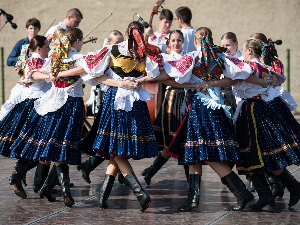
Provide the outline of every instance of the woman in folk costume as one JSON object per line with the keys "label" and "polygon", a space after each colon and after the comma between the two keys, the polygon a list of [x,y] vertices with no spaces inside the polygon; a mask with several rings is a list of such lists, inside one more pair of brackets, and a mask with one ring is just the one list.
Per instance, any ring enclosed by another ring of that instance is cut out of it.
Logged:
{"label": "woman in folk costume", "polygon": [[[181,111],[181,107],[184,100],[185,94],[184,88],[195,88],[197,84],[178,84],[174,79],[170,79],[165,81],[161,82],[168,86],[167,87],[164,100],[162,106],[158,115],[153,125],[159,148],[163,149],[155,159],[152,165],[144,170],[142,174],[146,183],[150,186],[151,179],[161,168],[168,160],[172,155],[177,154],[179,150],[183,146],[179,146],[176,150],[174,147],[175,152],[170,154],[166,152],[167,148],[171,142],[175,133],[182,121],[185,115]],[[183,33],[179,30],[173,30],[170,34],[168,42],[169,49],[171,50],[169,54],[162,54],[165,62],[172,60],[176,60],[180,58],[184,53],[182,48],[184,41]],[[188,170],[188,166],[185,166],[185,170],[188,178],[189,177]]]}
{"label": "woman in folk costume", "polygon": [[[39,98],[50,89],[52,84],[49,79],[49,75],[41,73],[46,69],[43,67],[46,63],[47,55],[50,49],[48,40],[43,36],[36,35],[30,42],[29,47],[32,53],[26,64],[24,75],[16,86],[12,89],[10,98],[2,106],[0,115],[1,119],[0,126],[0,154],[6,157],[14,158],[15,154],[10,150],[10,146],[14,143],[26,121],[30,121],[30,113],[33,108],[35,100]],[[35,175],[33,189],[37,192],[42,185],[46,177],[50,166],[42,164],[36,164],[36,162],[16,157],[20,159],[15,163],[15,169],[10,179],[10,184],[13,185],[14,191],[16,195],[23,198],[27,197],[26,193],[21,182],[21,180],[26,187],[26,172],[37,165],[37,169]]]}
{"label": "woman in folk costume", "polygon": [[[264,85],[260,86],[251,84],[244,81],[238,83],[233,86],[233,91],[236,96],[242,99],[239,103],[234,118],[234,122],[236,119],[237,134],[237,138],[240,145],[242,161],[236,166],[240,174],[250,174],[256,190],[259,196],[259,200],[249,208],[260,210],[267,205],[274,206],[275,199],[265,178],[264,173],[270,171],[275,174],[290,192],[289,208],[294,205],[300,200],[300,187],[298,182],[286,169],[286,167],[299,162],[300,151],[299,142],[300,125],[295,120],[291,121],[289,117],[282,117],[282,115],[287,114],[289,110],[288,106],[284,104],[280,98],[282,91],[281,87],[276,85],[284,83],[285,77],[282,73],[278,73],[265,67],[259,59],[262,53],[262,45],[260,40],[249,40],[244,43],[243,50],[243,56],[245,61],[252,69],[254,75],[266,82],[272,77],[272,87]],[[221,84],[211,83],[207,86],[218,86]],[[291,122],[295,123],[291,128],[289,124]]]}
{"label": "woman in folk costume", "polygon": [[[283,75],[284,73],[284,67],[282,63],[278,58],[277,51],[274,45],[276,42],[275,43],[270,39],[268,40],[266,36],[262,33],[255,33],[251,35],[249,39],[258,39],[262,41],[263,43],[262,51],[262,55],[259,59],[267,66],[271,66],[272,70],[277,72],[278,73]],[[284,193],[284,189],[280,180],[271,172],[267,172],[266,171],[265,176],[271,188],[274,198],[278,197],[282,197]],[[291,110],[295,110],[297,105],[290,95],[286,90],[284,92],[282,89],[282,93],[281,95],[286,102],[289,98],[291,100],[288,105],[292,106]],[[250,184],[253,183],[250,179]],[[290,117],[291,113],[287,113],[290,114],[288,117]],[[253,190],[255,190],[254,186],[253,185]]]}
{"label": "woman in folk costume", "polygon": [[[168,150],[171,151],[173,147],[178,145],[178,139],[186,121],[187,123],[187,135],[184,151],[179,151],[178,156],[178,164],[189,165],[189,187],[188,196],[185,202],[177,208],[180,211],[189,211],[199,206],[200,185],[202,170],[202,163],[209,165],[220,177],[222,181],[237,198],[237,203],[232,210],[241,210],[245,207],[247,203],[253,200],[254,196],[247,190],[245,185],[239,177],[231,169],[227,163],[233,163],[235,164],[241,160],[239,153],[239,145],[237,141],[229,118],[230,117],[229,108],[224,103],[219,88],[212,87],[207,90],[205,94],[194,90],[190,95],[188,101],[188,111],[182,124],[176,133]],[[167,73],[179,83],[201,83],[207,81],[219,81],[222,74],[233,79],[239,79],[240,76],[245,74],[250,76],[251,72],[251,67],[242,63],[237,65],[223,54],[223,49],[212,44],[212,34],[209,28],[201,27],[195,32],[195,43],[197,51],[190,53],[175,61],[166,62],[164,66]],[[231,85],[232,79],[221,79],[227,82]]]}
{"label": "woman in folk costume", "polygon": [[75,148],[81,137],[82,123],[84,113],[82,79],[77,76],[61,78],[58,79],[54,77],[60,70],[68,70],[76,67],[78,59],[82,57],[78,52],[80,51],[83,43],[83,35],[81,30],[77,28],[71,28],[66,31],[64,36],[56,40],[52,49],[51,58],[53,59],[52,70],[52,79],[55,83],[50,90],[41,98],[35,101],[34,108],[31,113],[32,120],[28,123],[26,123],[19,136],[11,148],[17,156],[29,160],[36,160],[45,161],[49,164],[54,161],[56,166],[50,172],[44,184],[39,192],[40,197],[45,197],[50,201],[54,201],[57,199],[52,196],[52,190],[58,181],[60,185],[64,199],[64,204],[70,208],[74,203],[69,187],[69,164],[81,165],[81,153]]}
{"label": "woman in folk costume", "polygon": [[[135,79],[143,77],[145,72],[151,77],[156,77],[155,80],[168,79],[168,75],[164,73],[160,74],[163,65],[161,56],[157,48],[150,49],[145,43],[143,37],[143,33],[144,29],[141,23],[135,21],[130,23],[125,33],[129,39],[117,45],[107,46],[100,50],[84,56],[81,64],[82,68],[74,69],[72,74],[78,74],[89,73],[82,77],[86,80],[95,79],[103,84],[106,84],[110,86],[105,96],[98,129],[93,148],[98,155],[109,158],[109,164],[107,168],[105,178],[100,191],[100,195],[98,205],[100,209],[108,209],[107,200],[111,192],[115,177],[120,169],[130,187],[140,203],[140,209],[142,212],[147,209],[151,201],[149,195],[145,193],[138,180],[128,160],[129,158],[138,159],[147,158],[157,156],[157,145],[156,140],[152,126],[148,109],[145,101],[150,99],[151,95],[139,86],[133,90],[127,90],[124,81],[138,84]],[[110,79],[112,78],[112,83],[105,82]]]}
{"label": "woman in folk costume", "polygon": [[[241,174],[251,172],[255,188],[259,195],[259,201],[251,207],[255,209],[260,209],[269,203],[273,204],[274,198],[267,182],[265,181],[263,173],[270,171],[278,177],[281,182],[290,192],[290,196],[289,207],[293,206],[300,200],[300,186],[297,180],[287,171],[286,167],[299,162],[300,158],[300,150],[299,143],[300,125],[291,114],[290,110],[294,108],[295,103],[290,95],[279,86],[274,88],[269,88],[261,93],[254,87],[248,87],[244,84],[234,85],[234,92],[245,99],[241,107],[242,114],[237,119],[237,127],[245,134],[251,134],[248,136],[237,136],[240,144],[242,157],[245,159],[243,164],[239,165],[237,168]],[[244,59],[249,61],[258,67],[262,64],[259,58],[262,53],[262,45],[260,41],[254,39],[245,42],[243,52]],[[273,67],[277,75],[279,84],[283,84],[285,77],[283,74],[283,70]],[[260,76],[264,76],[263,72],[259,70]],[[276,65],[281,65],[278,60]],[[238,117],[239,110],[236,114]]]}

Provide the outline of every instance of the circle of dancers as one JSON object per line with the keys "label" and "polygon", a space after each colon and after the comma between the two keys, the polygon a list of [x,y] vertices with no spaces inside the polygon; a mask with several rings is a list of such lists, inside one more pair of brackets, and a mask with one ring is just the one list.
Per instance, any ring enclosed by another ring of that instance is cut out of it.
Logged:
{"label": "circle of dancers", "polygon": [[[253,33],[243,44],[242,52],[238,48],[237,36],[232,32],[227,32],[220,39],[221,46],[214,45],[212,31],[206,27],[196,29],[191,26],[192,13],[188,7],[178,7],[174,15],[169,9],[163,9],[158,18],[159,28],[155,33],[151,27],[146,28],[138,21],[130,22],[124,34],[114,29],[107,37],[102,48],[84,55],[79,53],[83,45],[83,33],[78,27],[83,17],[78,9],[69,10],[64,21],[49,29],[45,37],[32,32],[23,46],[27,55],[19,58],[19,72],[22,76],[11,92],[9,99],[2,105],[0,115],[0,154],[6,157],[17,159],[9,182],[15,194],[24,199],[28,196],[24,188],[29,182],[25,179],[27,171],[36,167],[32,191],[51,202],[56,201],[54,194],[56,184],[60,186],[65,206],[70,207],[75,204],[71,189],[73,185],[70,181],[69,165],[76,165],[86,183],[91,183],[89,174],[106,159],[108,164],[99,195],[98,204],[99,209],[109,209],[108,201],[115,179],[131,188],[140,205],[140,211],[145,212],[152,200],[141,185],[128,159],[155,158],[151,166],[143,170],[142,175],[148,186],[155,175],[171,157],[178,158],[178,165],[183,165],[188,187],[186,199],[178,205],[178,212],[188,212],[199,206],[202,166],[210,166],[236,198],[236,204],[231,209],[235,211],[243,210],[254,198],[252,191],[258,192],[258,200],[248,208],[261,211],[265,206],[275,206],[275,197],[283,197],[285,187],[290,193],[289,207],[296,205],[300,198],[300,184],[285,167],[300,163],[300,126],[291,113],[296,107],[295,99],[280,86],[286,79],[283,66],[278,57],[274,42],[262,33]],[[83,81],[93,86],[99,85],[105,95],[99,106],[92,128],[85,137],[81,138],[82,129],[86,106],[83,101]],[[162,106],[152,125],[146,101],[153,96],[143,89],[144,82],[162,82],[166,88]],[[25,28],[39,27],[35,18],[30,20]],[[246,175],[250,182],[249,191],[239,175]],[[172,20],[176,20],[181,30],[170,30]],[[81,151],[90,155],[87,161],[81,163]],[[144,41],[144,32],[150,37]],[[237,174],[231,169],[236,166]],[[15,47],[20,48],[19,41]]]}

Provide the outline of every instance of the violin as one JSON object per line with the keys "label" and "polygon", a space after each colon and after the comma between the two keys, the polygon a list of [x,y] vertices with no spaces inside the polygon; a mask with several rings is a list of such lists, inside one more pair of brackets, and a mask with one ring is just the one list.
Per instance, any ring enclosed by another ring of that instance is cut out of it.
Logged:
{"label": "violin", "polygon": [[90,43],[88,42],[96,43],[96,40],[99,38],[95,37],[97,38],[90,37],[88,41],[84,41],[83,44]]}
{"label": "violin", "polygon": [[[154,96],[146,102],[147,104],[150,115],[151,121],[153,123],[159,111],[162,104],[163,98],[163,88],[162,83],[158,82],[145,82],[143,85],[143,89],[147,91]],[[158,10],[164,2],[166,0],[160,0],[155,3],[155,4],[152,10],[149,22],[149,26],[153,25],[152,24],[154,14],[158,14]],[[145,38],[146,46],[149,48],[154,48],[159,50],[160,49],[156,46],[152,45],[148,43],[148,36],[147,34]]]}

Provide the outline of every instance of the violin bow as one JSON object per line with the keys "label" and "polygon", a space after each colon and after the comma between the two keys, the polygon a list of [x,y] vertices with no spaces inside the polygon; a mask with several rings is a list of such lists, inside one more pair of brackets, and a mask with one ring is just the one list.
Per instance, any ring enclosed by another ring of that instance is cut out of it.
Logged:
{"label": "violin bow", "polygon": [[85,39],[89,34],[90,36],[91,31],[92,32],[100,25],[107,19],[111,16],[112,16],[112,13],[109,14],[109,15],[98,24],[89,32],[88,33],[85,37],[82,38]]}
{"label": "violin bow", "polygon": [[55,18],[50,25],[48,27],[44,33],[43,36],[45,36],[45,35],[49,29],[53,24],[56,20]]}

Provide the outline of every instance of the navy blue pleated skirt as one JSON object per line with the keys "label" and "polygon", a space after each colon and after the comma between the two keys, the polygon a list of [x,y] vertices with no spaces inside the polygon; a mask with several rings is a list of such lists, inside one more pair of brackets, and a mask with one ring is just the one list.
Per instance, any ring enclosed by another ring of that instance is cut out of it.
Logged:
{"label": "navy blue pleated skirt", "polygon": [[237,169],[240,174],[246,174],[250,172],[257,174],[263,173],[269,171],[274,171],[279,170],[293,164],[299,163],[300,159],[300,148],[299,144],[300,136],[300,126],[284,103],[278,98],[276,98],[268,103],[262,100],[249,99],[243,103],[242,110],[242,114],[238,117],[237,124],[237,137],[240,144],[241,151],[241,155],[243,159],[243,163],[237,165]]}
{"label": "navy blue pleated skirt", "polygon": [[70,164],[75,164],[80,165],[81,161],[81,153],[76,147],[81,138],[83,115],[84,107],[82,98],[78,97],[71,97],[69,96],[66,103],[58,110],[54,112],[50,112],[42,117],[33,109],[31,113],[31,119],[30,123],[26,123],[19,136],[11,147],[16,156],[22,158],[29,160],[37,160],[59,162]]}
{"label": "navy blue pleated skirt", "polygon": [[215,109],[207,108],[195,94],[191,94],[189,108],[187,119],[187,134],[184,151],[180,151],[178,154],[178,163],[182,165],[206,162],[218,162],[237,163],[241,160],[239,152],[239,146],[232,126],[230,120],[226,115],[223,109]]}
{"label": "navy blue pleated skirt", "polygon": [[27,99],[15,106],[3,119],[0,123],[0,154],[6,157],[12,158],[16,157],[15,156],[14,152],[13,154],[10,148],[18,136],[26,121],[27,121],[31,118],[29,118],[30,113],[33,108],[35,99]]}
{"label": "navy blue pleated skirt", "polygon": [[136,159],[147,158],[157,156],[158,153],[156,140],[151,122],[149,113],[146,102],[138,100],[133,103],[133,107],[131,111],[127,112],[123,110],[114,110],[114,104],[115,96],[117,91],[117,87],[111,87],[107,92],[105,96],[96,138],[94,142],[93,149],[97,154],[104,157],[108,157],[122,155],[123,158],[127,159],[131,158]]}

